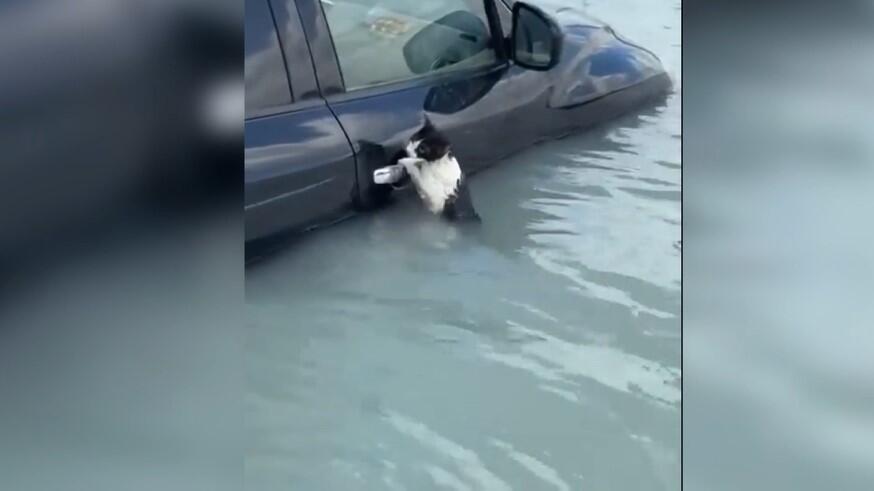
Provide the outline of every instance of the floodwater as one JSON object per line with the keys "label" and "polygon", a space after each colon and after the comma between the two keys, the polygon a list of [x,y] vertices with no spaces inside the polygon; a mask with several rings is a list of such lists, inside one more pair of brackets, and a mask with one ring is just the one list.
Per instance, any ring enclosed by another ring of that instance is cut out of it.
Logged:
{"label": "floodwater", "polygon": [[[481,227],[458,227],[428,216],[413,199],[311,234],[247,270],[247,488],[259,490],[375,490],[379,489],[530,490],[621,490],[680,489],[680,100],[678,92],[663,103],[582,134],[535,147],[471,178],[472,197],[484,222]],[[680,4],[603,0],[576,3],[659,55],[680,88]]]}

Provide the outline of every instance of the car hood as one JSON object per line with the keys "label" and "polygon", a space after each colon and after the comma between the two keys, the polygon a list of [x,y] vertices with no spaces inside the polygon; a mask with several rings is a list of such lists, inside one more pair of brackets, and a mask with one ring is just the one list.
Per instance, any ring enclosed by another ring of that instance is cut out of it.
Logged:
{"label": "car hood", "polygon": [[587,25],[595,27],[606,27],[607,23],[579,9],[567,5],[567,0],[538,0],[530,3],[535,5],[546,13],[564,22],[575,24]]}
{"label": "car hood", "polygon": [[655,54],[621,36],[608,24],[577,9],[538,1],[538,6],[554,17],[565,35],[560,61],[553,71],[554,89],[549,101],[550,107],[557,108],[573,107],[641,83],[653,77],[666,74],[661,62]]}

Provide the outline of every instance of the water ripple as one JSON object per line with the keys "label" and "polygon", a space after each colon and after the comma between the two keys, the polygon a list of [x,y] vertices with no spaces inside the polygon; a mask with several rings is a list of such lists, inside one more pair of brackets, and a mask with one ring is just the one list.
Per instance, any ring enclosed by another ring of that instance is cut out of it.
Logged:
{"label": "water ripple", "polygon": [[[508,491],[512,488],[505,482],[485,467],[476,453],[441,435],[420,422],[394,411],[386,410],[385,420],[399,432],[413,439],[425,447],[452,461],[457,467],[459,472],[468,479],[477,484],[478,489],[485,489],[497,491]],[[443,474],[438,472],[443,479],[452,475],[447,472]]]}
{"label": "water ripple", "polygon": [[546,483],[561,491],[570,491],[570,486],[562,479],[557,471],[553,468],[532,456],[517,450],[510,444],[496,439],[492,439],[491,444],[504,451],[508,457]]}
{"label": "water ripple", "polygon": [[528,371],[543,380],[554,382],[572,381],[575,376],[594,380],[605,386],[624,393],[645,395],[653,400],[676,406],[681,398],[679,383],[680,373],[678,369],[665,367],[658,363],[608,346],[596,346],[570,342],[536,329],[529,328],[508,320],[511,330],[525,335],[532,340],[519,346],[517,353],[502,353],[487,345],[481,346],[482,356],[493,361]]}

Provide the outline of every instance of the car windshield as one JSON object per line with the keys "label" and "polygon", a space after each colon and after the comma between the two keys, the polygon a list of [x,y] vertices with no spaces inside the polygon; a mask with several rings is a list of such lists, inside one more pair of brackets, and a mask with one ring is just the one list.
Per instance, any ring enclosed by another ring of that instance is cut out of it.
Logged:
{"label": "car windshield", "polygon": [[492,47],[482,0],[442,0],[423,3],[400,0],[322,0],[323,9],[329,26],[347,90],[361,88],[384,83],[409,79],[439,70],[492,65],[497,59]]}

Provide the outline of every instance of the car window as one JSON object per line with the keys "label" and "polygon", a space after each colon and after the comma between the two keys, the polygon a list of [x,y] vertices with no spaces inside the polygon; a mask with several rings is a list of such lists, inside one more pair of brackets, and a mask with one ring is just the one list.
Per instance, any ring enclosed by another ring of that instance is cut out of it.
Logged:
{"label": "car window", "polygon": [[290,104],[292,97],[289,82],[272,17],[266,0],[245,0],[245,64],[244,68],[245,88],[245,112],[247,117],[266,108]]}
{"label": "car window", "polygon": [[491,35],[483,0],[434,0],[427,2],[416,0],[320,0],[328,22],[346,88],[350,90],[391,82],[411,79],[437,72],[493,65],[498,61]]}

